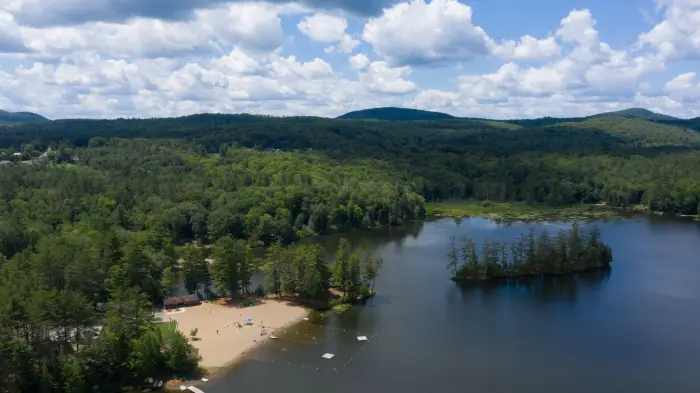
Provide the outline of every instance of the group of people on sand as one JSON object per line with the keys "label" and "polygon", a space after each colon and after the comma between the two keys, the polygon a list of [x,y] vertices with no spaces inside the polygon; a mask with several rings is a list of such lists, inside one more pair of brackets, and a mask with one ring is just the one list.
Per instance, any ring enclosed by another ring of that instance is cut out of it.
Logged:
{"label": "group of people on sand", "polygon": [[[260,332],[260,336],[265,336],[266,332],[265,327],[263,324],[263,323],[262,319],[259,323],[261,329]],[[244,324],[243,324],[240,322],[235,322],[235,326],[239,329],[243,328]],[[219,330],[217,328],[216,332],[218,336],[219,333]],[[229,326],[228,324],[223,327],[227,327]]]}

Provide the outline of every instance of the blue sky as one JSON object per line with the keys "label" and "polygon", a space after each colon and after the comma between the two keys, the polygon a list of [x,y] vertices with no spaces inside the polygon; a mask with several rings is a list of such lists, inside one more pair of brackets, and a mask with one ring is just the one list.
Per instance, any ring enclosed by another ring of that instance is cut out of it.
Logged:
{"label": "blue sky", "polygon": [[0,0],[0,110],[31,110],[52,118],[87,117],[95,118],[173,116],[205,112],[336,116],[348,111],[378,106],[396,106],[445,111],[456,115],[501,118],[583,115],[638,106],[686,118],[700,115],[700,0],[527,0],[313,0],[256,2],[232,0]]}

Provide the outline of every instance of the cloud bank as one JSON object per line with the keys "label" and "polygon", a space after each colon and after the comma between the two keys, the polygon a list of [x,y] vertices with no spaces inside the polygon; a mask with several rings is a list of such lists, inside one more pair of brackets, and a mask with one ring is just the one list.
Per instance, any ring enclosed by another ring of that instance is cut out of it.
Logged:
{"label": "cloud bank", "polygon": [[478,24],[478,14],[469,4],[455,0],[366,1],[324,0],[249,2],[240,1],[132,0],[4,0],[0,2],[0,109],[33,111],[55,118],[74,117],[173,116],[201,112],[241,112],[335,116],[354,109],[391,105],[446,111],[456,115],[502,118],[581,115],[636,106],[684,117],[700,116],[700,0],[658,0],[657,21],[623,46],[609,44],[600,34],[593,11],[578,8],[552,18],[548,35],[533,35],[524,21],[517,36],[501,38]]}

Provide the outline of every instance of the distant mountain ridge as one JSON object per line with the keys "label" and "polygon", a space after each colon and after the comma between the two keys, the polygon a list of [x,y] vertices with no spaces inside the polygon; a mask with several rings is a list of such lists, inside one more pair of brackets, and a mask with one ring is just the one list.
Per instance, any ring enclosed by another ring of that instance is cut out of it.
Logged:
{"label": "distant mountain ridge", "polygon": [[[504,128],[509,128],[547,126],[565,123],[574,123],[608,117],[642,120],[700,131],[700,117],[689,119],[682,119],[641,108],[631,108],[618,111],[607,112],[581,117],[560,118],[554,117],[548,117],[529,119],[516,119],[508,120],[471,117],[459,117],[442,112],[396,107],[380,107],[348,112],[335,119],[358,120],[403,121],[472,121]],[[140,120],[163,121],[171,122],[175,126],[186,124],[192,125],[207,124],[213,125],[258,123],[278,117],[265,115],[243,113],[231,114],[209,113],[201,113],[193,115],[169,118],[140,119]],[[98,119],[63,119],[52,121],[38,114],[30,112],[12,112],[0,110],[0,125],[10,125],[28,123],[87,121],[102,121]],[[292,119],[303,122],[312,121],[318,118],[311,116],[293,116],[289,117],[280,117],[288,120]],[[128,121],[137,119],[124,119],[120,118],[113,121]]]}
{"label": "distant mountain ridge", "polygon": [[453,119],[455,116],[440,112],[396,107],[381,107],[349,112],[336,118],[339,119],[372,120],[403,121],[432,120]]}
{"label": "distant mountain ridge", "polygon": [[678,118],[658,113],[646,109],[640,108],[631,108],[624,110],[609,112],[589,116],[586,118],[609,117],[617,117],[635,119],[649,120],[654,121],[669,121],[682,120]]}
{"label": "distant mountain ridge", "polygon": [[[413,120],[430,120],[453,119],[483,120],[505,122],[514,124],[525,123],[543,123],[546,125],[564,122],[583,121],[590,119],[601,117],[616,117],[654,121],[683,121],[683,119],[655,112],[642,108],[631,108],[618,111],[606,112],[588,116],[564,118],[548,117],[529,119],[497,120],[485,118],[470,118],[459,117],[442,112],[406,108],[392,107],[379,107],[353,111],[337,117],[339,119],[392,120],[408,121]],[[698,119],[687,119],[689,120],[699,120]]]}
{"label": "distant mountain ridge", "polygon": [[48,121],[48,119],[42,116],[35,113],[29,112],[11,112],[0,110],[0,123],[31,123],[44,121]]}
{"label": "distant mountain ridge", "polygon": [[[677,127],[681,129],[690,129],[700,132],[700,117],[689,119],[682,119],[641,108],[631,108],[618,111],[606,112],[587,116],[566,118],[548,117],[525,119],[498,120],[494,119],[471,117],[459,117],[440,112],[394,107],[382,107],[355,111],[341,115],[336,119],[367,120],[396,121],[451,121],[458,122],[471,121],[498,127],[508,128],[513,127],[517,128],[524,127],[542,127],[560,125],[571,125],[575,123],[581,123],[598,127],[605,123],[591,121],[605,118],[632,120],[663,124]],[[633,123],[639,126],[644,123]],[[655,127],[649,124],[650,129]]]}

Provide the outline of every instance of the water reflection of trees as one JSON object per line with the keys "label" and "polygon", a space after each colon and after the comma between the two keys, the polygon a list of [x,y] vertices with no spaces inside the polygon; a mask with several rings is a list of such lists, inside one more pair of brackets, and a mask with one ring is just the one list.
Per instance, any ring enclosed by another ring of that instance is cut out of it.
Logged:
{"label": "water reflection of trees", "polygon": [[365,249],[371,251],[387,244],[394,244],[398,247],[402,246],[404,241],[409,237],[417,238],[423,229],[425,221],[417,221],[404,224],[401,226],[380,228],[371,230],[356,231],[342,234],[327,235],[304,239],[301,243],[315,243],[319,244],[326,250],[328,259],[332,261],[339,244],[341,238],[345,237],[353,244],[354,248]]}
{"label": "water reflection of trees", "polygon": [[483,298],[487,298],[501,294],[510,293],[520,296],[526,296],[535,301],[545,302],[560,301],[575,303],[581,291],[598,289],[608,281],[612,272],[612,268],[608,267],[594,271],[563,276],[546,276],[515,279],[494,280],[481,282],[469,282],[458,285],[463,297],[472,297],[479,294]]}

